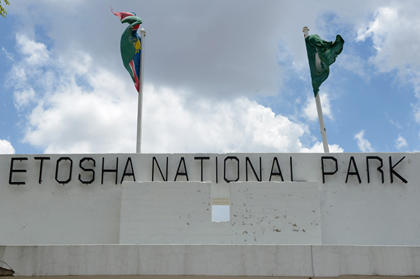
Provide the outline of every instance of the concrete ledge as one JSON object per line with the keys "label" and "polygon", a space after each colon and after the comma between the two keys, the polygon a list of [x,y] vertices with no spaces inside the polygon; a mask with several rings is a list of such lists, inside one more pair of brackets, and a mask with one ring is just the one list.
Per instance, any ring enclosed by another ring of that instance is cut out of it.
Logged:
{"label": "concrete ledge", "polygon": [[77,245],[71,246],[63,245],[61,246],[0,246],[0,263],[4,269],[12,269],[15,276],[60,276],[77,275],[81,276],[118,275],[170,275],[223,276],[254,276],[335,277],[345,275],[372,276],[420,276],[420,246],[357,246],[317,245]]}

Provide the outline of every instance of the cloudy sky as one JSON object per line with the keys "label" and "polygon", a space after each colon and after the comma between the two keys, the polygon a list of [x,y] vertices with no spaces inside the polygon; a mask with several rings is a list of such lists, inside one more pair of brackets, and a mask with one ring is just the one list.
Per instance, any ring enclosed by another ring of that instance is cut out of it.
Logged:
{"label": "cloudy sky", "polygon": [[403,152],[420,150],[420,17],[420,1],[325,1],[215,0],[209,1],[187,0],[110,1],[98,0],[10,0],[6,18],[0,18],[0,153],[30,154],[35,153],[82,153],[135,152],[137,111],[137,93],[121,61],[119,43],[122,32],[127,26],[109,11],[111,5],[115,11],[134,11],[143,21],[142,27],[146,29],[142,153],[167,152],[323,152],[302,29],[308,25],[310,34],[316,33],[329,42],[339,33],[345,40],[344,49],[331,68],[330,78],[319,88],[331,152]]}

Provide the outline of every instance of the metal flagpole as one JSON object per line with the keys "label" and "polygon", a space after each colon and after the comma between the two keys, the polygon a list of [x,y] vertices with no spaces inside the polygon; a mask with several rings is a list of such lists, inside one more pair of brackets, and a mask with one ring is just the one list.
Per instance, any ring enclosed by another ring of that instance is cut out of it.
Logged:
{"label": "metal flagpole", "polygon": [[323,115],[322,110],[320,99],[320,96],[319,91],[315,98],[317,110],[319,121],[322,138],[324,150],[325,153],[329,153],[329,148],[327,139],[326,130],[324,123]]}
{"label": "metal flagpole", "polygon": [[143,92],[143,86],[144,66],[143,68],[144,62],[145,40],[146,31],[142,28],[141,27],[140,33],[141,43],[140,64],[140,84],[138,100],[138,109],[137,130],[137,136],[136,153],[141,153],[141,134],[142,118],[142,114]]}
{"label": "metal flagpole", "polygon": [[[320,94],[318,91],[318,93],[315,97],[316,104],[318,117],[319,121],[322,138],[324,151],[325,153],[329,153],[329,148],[327,139],[326,130],[323,117],[322,108],[320,98]],[[303,29],[304,36],[305,38],[310,35],[308,34],[309,28],[305,26]]]}

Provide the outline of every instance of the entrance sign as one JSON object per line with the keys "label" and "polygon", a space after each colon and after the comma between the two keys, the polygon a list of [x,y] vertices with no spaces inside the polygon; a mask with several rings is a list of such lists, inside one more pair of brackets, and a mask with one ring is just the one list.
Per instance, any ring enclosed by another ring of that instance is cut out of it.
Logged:
{"label": "entrance sign", "polygon": [[410,168],[410,164],[414,159],[408,158],[403,154],[341,154],[325,156],[321,154],[223,154],[144,154],[86,155],[49,155],[41,156],[19,155],[2,156],[0,164],[3,179],[8,176],[8,185],[23,185],[37,181],[39,185],[44,183],[67,184],[88,184],[97,183],[104,184],[104,181],[111,181],[115,184],[121,184],[125,181],[200,182],[207,181],[218,184],[253,181],[262,182],[283,181],[317,181],[324,184],[329,180],[346,184],[351,183],[363,184],[378,183],[407,183],[410,176],[415,174],[416,170]]}
{"label": "entrance sign", "polygon": [[[146,275],[261,276],[332,277],[342,275],[418,276],[420,229],[420,153],[322,153],[318,154],[284,153],[233,153],[229,154],[74,154],[0,155],[0,209],[3,213],[0,220],[0,267],[19,276],[103,275]],[[214,205],[224,205],[229,210],[229,221],[213,222]],[[282,267],[292,267],[289,272]]]}
{"label": "entrance sign", "polygon": [[[148,244],[172,240],[172,243],[198,244],[203,243],[238,243],[245,240],[256,244],[294,244],[317,243],[328,244],[417,245],[420,241],[420,236],[415,233],[420,230],[420,216],[412,213],[420,211],[420,171],[420,156],[416,153],[337,153],[333,154],[271,153],[232,153],[228,154],[70,154],[14,155],[0,155],[0,209],[11,214],[2,215],[2,221],[9,225],[0,227],[0,242],[11,244],[112,244],[125,243]],[[220,223],[212,222],[212,205],[224,205],[229,208],[230,216],[229,221]],[[184,233],[186,237],[175,237],[176,231]],[[212,237],[206,238],[204,232],[214,233]],[[78,228],[78,234],[74,233],[74,228]]]}

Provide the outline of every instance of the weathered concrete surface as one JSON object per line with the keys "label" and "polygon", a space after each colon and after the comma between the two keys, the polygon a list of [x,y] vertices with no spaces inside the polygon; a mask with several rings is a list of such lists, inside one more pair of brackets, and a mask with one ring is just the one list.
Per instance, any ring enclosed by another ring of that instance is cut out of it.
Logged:
{"label": "weathered concrete surface", "polygon": [[318,190],[318,183],[300,182],[238,182],[230,184],[230,221],[224,222],[212,222],[211,213],[211,183],[191,182],[180,183],[176,182],[146,182],[140,183],[128,182],[123,184],[121,207],[120,244],[276,244],[321,244],[321,226]]}
{"label": "weathered concrete surface", "polygon": [[334,277],[346,275],[369,276],[420,276],[420,247],[388,246],[346,246],[324,245],[80,245],[76,246],[0,246],[0,261],[4,262],[14,270],[16,276],[66,276],[70,275],[89,276],[107,275],[111,276],[122,275],[171,275],[178,276],[182,275],[203,276],[268,276],[291,277]]}

